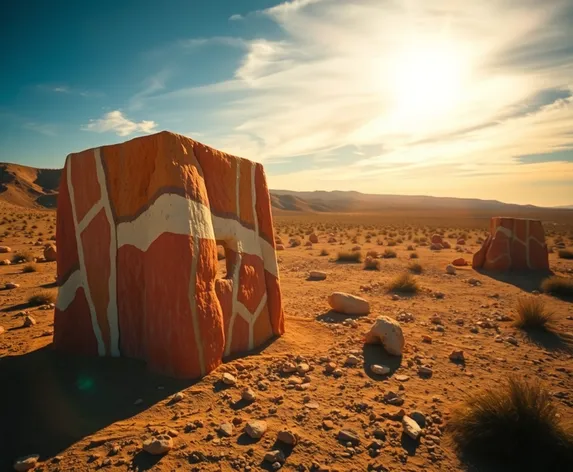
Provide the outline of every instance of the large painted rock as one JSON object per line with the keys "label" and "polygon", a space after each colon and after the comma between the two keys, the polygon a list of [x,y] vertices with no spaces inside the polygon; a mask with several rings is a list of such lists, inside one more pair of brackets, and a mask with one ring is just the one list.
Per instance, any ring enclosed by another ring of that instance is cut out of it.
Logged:
{"label": "large painted rock", "polygon": [[[223,153],[180,135],[162,132],[119,144],[87,150],[67,157],[59,192],[57,222],[57,270],[59,290],[55,313],[54,344],[56,349],[72,353],[130,357],[144,360],[153,371],[184,378],[200,377],[217,367],[225,356],[250,350],[285,332],[269,194],[262,165]],[[226,250],[227,277],[217,279],[217,243]]]}
{"label": "large painted rock", "polygon": [[539,220],[513,218],[495,217],[491,219],[489,235],[478,252],[474,254],[472,265],[474,269],[482,268],[487,270],[498,271],[521,270],[549,270],[548,254],[543,227]]}

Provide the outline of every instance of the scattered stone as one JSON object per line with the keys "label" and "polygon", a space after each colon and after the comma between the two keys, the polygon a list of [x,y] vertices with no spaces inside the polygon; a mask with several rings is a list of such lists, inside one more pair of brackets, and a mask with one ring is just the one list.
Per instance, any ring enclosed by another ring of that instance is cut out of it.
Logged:
{"label": "scattered stone", "polygon": [[511,336],[509,336],[504,340],[509,343],[516,346],[518,345],[518,341],[515,337]]}
{"label": "scattered stone", "polygon": [[302,375],[307,373],[308,371],[309,373],[310,368],[309,364],[305,363],[299,363],[296,368],[298,373]]}
{"label": "scattered stone", "polygon": [[45,244],[43,255],[46,262],[52,262],[57,260],[57,250],[55,245],[51,243],[50,243],[46,245]]}
{"label": "scattered stone", "polygon": [[374,363],[371,367],[372,374],[373,373],[377,375],[385,375],[389,373],[390,372],[390,368],[386,366],[375,364]]}
{"label": "scattered stone", "polygon": [[399,382],[404,382],[408,381],[410,377],[408,375],[400,374],[395,376],[396,380],[401,381]]}
{"label": "scattered stone", "polygon": [[363,315],[367,315],[370,311],[369,302],[363,298],[342,292],[333,292],[328,299],[328,303],[333,310],[345,314],[358,316]]}
{"label": "scattered stone", "polygon": [[39,459],[39,455],[33,454],[17,459],[14,464],[14,470],[20,472],[24,472],[32,469],[36,466]]}
{"label": "scattered stone", "polygon": [[276,246],[276,250],[279,251],[284,251],[285,249],[284,245],[282,244],[277,244]]}
{"label": "scattered stone", "polygon": [[219,435],[223,437],[228,437],[232,436],[233,430],[233,426],[230,422],[225,422],[220,425],[218,431]]}
{"label": "scattered stone", "polygon": [[401,312],[396,318],[396,320],[400,322],[414,322],[414,315],[408,312]]}
{"label": "scattered stone", "polygon": [[225,372],[227,373],[223,373],[223,375],[221,379],[222,381],[225,385],[229,385],[231,386],[236,385],[237,380],[232,374]]}
{"label": "scattered stone", "polygon": [[309,235],[309,241],[314,244],[318,243],[319,241],[318,236],[314,233],[313,233]]}
{"label": "scattered stone", "polygon": [[298,442],[298,439],[296,435],[292,432],[288,430],[283,430],[278,433],[277,440],[283,443],[291,446],[295,446]]}
{"label": "scattered stone", "polygon": [[10,247],[6,246],[0,246],[0,253],[7,253],[12,252],[12,249]]}
{"label": "scattered stone", "polygon": [[30,327],[37,324],[37,322],[34,317],[33,317],[30,315],[26,315],[23,324],[24,327]]}
{"label": "scattered stone", "polygon": [[399,356],[402,354],[405,342],[401,327],[398,321],[386,316],[381,316],[376,319],[374,324],[366,335],[365,342],[369,344],[375,344],[380,343],[389,354]]}
{"label": "scattered stone", "polygon": [[430,319],[431,323],[436,324],[442,324],[442,322],[441,317],[437,314],[435,314],[430,317]]}
{"label": "scattered stone", "polygon": [[11,261],[8,259],[3,259],[5,260],[0,260],[0,265],[11,265]]}
{"label": "scattered stone", "polygon": [[330,362],[326,364],[325,368],[325,372],[331,374],[335,371],[337,367],[336,363],[332,362]]}
{"label": "scattered stone", "polygon": [[468,264],[468,262],[463,258],[456,258],[452,263],[452,265],[460,267],[469,265]]}
{"label": "scattered stone", "polygon": [[408,416],[404,416],[402,419],[403,432],[412,439],[417,440],[420,435],[422,431],[420,426],[415,420]]}
{"label": "scattered stone", "polygon": [[20,284],[15,283],[11,282],[9,282],[5,284],[5,288],[8,289],[15,289],[20,287]]}
{"label": "scattered stone", "polygon": [[283,366],[282,368],[282,372],[285,373],[294,373],[297,369],[296,365],[294,363],[290,362],[286,362]]}
{"label": "scattered stone", "polygon": [[481,283],[478,279],[474,278],[470,278],[469,280],[468,278],[468,283],[473,286],[477,286],[482,284]]}
{"label": "scattered stone", "polygon": [[254,439],[260,439],[264,435],[267,430],[267,425],[266,421],[258,420],[253,420],[246,423],[245,429],[245,433],[250,437]]}
{"label": "scattered stone", "polygon": [[181,401],[185,398],[185,396],[182,392],[178,392],[172,396],[171,401],[172,404],[177,403]]}
{"label": "scattered stone", "polygon": [[348,356],[345,362],[346,365],[351,366],[355,366],[359,364],[360,363],[360,359],[354,355],[352,355],[352,354]]}
{"label": "scattered stone", "polygon": [[152,455],[161,455],[166,453],[170,451],[173,447],[173,440],[168,434],[162,434],[144,441],[143,446],[143,450]]}
{"label": "scattered stone", "polygon": [[420,366],[418,369],[418,374],[421,376],[428,377],[432,376],[433,372],[431,368],[427,366]]}
{"label": "scattered stone", "polygon": [[446,273],[450,275],[455,275],[456,273],[456,268],[452,264],[448,264],[446,268]]}
{"label": "scattered stone", "polygon": [[337,436],[338,440],[344,443],[350,443],[353,445],[357,445],[360,443],[360,439],[358,435],[354,431],[347,429],[342,429],[344,430],[340,430]]}
{"label": "scattered stone", "polygon": [[431,336],[427,335],[423,334],[425,335],[422,335],[422,342],[427,343],[432,343],[432,339]]}
{"label": "scattered stone", "polygon": [[335,425],[333,421],[329,420],[323,420],[323,422],[322,424],[324,429],[329,430],[330,430],[334,429]]}
{"label": "scattered stone", "polygon": [[437,291],[433,294],[436,299],[441,299],[445,298],[445,293],[438,291]]}
{"label": "scattered stone", "polygon": [[311,271],[309,275],[309,278],[313,280],[324,280],[328,277],[327,276],[326,272],[320,271]]}
{"label": "scattered stone", "polygon": [[454,350],[449,354],[449,359],[453,362],[464,362],[465,360],[464,351],[462,350]]}
{"label": "scattered stone", "polygon": [[279,450],[272,450],[274,451],[267,452],[264,457],[264,460],[271,463],[272,464],[276,463],[283,464],[286,460],[286,459],[283,452]]}
{"label": "scattered stone", "polygon": [[254,391],[250,388],[246,388],[242,391],[241,396],[242,400],[250,403],[255,401],[256,399],[256,395]]}

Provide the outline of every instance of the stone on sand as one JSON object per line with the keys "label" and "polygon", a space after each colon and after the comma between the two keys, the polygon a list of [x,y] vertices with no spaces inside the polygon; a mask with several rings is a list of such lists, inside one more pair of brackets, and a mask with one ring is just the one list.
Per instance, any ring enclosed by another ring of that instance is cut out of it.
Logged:
{"label": "stone on sand", "polygon": [[343,292],[333,292],[328,299],[328,303],[333,310],[338,312],[350,315],[367,315],[370,311],[370,306],[368,301],[360,297]]}
{"label": "stone on sand", "polygon": [[376,344],[380,343],[389,354],[398,356],[402,354],[405,342],[401,326],[399,322],[387,316],[379,316],[376,320],[370,330],[366,335],[365,342],[368,344]]}

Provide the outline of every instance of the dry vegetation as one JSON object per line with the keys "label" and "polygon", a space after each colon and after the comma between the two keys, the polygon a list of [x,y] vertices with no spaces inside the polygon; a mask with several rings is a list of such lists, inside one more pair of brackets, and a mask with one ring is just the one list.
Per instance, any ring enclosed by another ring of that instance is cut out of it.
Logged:
{"label": "dry vegetation", "polygon": [[[470,259],[488,233],[484,219],[416,218],[349,215],[318,214],[275,218],[275,230],[287,249],[278,252],[287,334],[265,347],[261,354],[231,360],[197,383],[176,382],[149,374],[138,364],[116,359],[51,358],[53,310],[43,309],[54,300],[55,263],[33,263],[42,253],[43,243],[54,237],[54,213],[9,211],[0,220],[1,243],[14,249],[0,257],[15,263],[0,267],[2,283],[19,283],[18,289],[1,291],[0,325],[7,329],[0,337],[2,377],[6,384],[1,402],[8,415],[0,427],[10,457],[0,456],[0,469],[17,454],[41,453],[42,470],[130,470],[169,471],[272,470],[274,465],[263,458],[276,447],[288,453],[280,470],[315,471],[492,471],[475,457],[489,457],[504,471],[527,470],[560,472],[570,469],[572,438],[567,426],[573,419],[571,351],[556,348],[557,337],[533,338],[529,331],[564,335],[572,331],[573,262],[560,254],[573,248],[573,227],[557,225],[546,228],[553,276],[539,284],[535,278],[499,277],[474,272],[470,267],[458,267],[456,277],[447,276],[444,267],[458,257]],[[379,314],[400,319],[406,344],[402,357],[388,356],[380,346],[364,347],[364,337]],[[327,298],[334,291],[343,291],[369,300],[371,315],[358,318],[330,318]],[[158,460],[141,452],[142,440],[158,431],[171,431],[176,448]],[[253,418],[268,421],[268,431],[260,441],[245,441],[244,424]],[[416,442],[403,434],[402,415],[424,418],[423,434]],[[297,432],[298,444],[287,449],[276,442],[278,432],[284,428]],[[450,241],[452,249],[430,251],[430,240],[435,233]],[[238,385],[219,389],[222,372],[235,375]],[[309,373],[285,373],[284,365],[309,364]],[[256,393],[255,401],[244,406],[240,400],[244,387]],[[381,376],[372,374],[372,364],[389,365],[390,373]],[[337,439],[341,431],[354,431],[360,443]],[[221,423],[233,424],[231,437],[219,437]],[[22,330],[23,313],[33,316],[38,323]],[[310,270],[326,273],[326,280],[307,281]],[[22,388],[40,392],[42,402],[31,401]],[[173,394],[181,390],[185,399],[173,404]],[[224,251],[218,248],[219,267],[225,267]],[[319,243],[307,244],[312,233],[319,235]],[[51,439],[65,428],[65,441]],[[450,357],[452,352],[463,351],[462,359]],[[456,248],[458,238],[465,238],[466,245]],[[347,363],[351,355],[358,359],[354,366]],[[78,434],[76,423],[84,425]]]}

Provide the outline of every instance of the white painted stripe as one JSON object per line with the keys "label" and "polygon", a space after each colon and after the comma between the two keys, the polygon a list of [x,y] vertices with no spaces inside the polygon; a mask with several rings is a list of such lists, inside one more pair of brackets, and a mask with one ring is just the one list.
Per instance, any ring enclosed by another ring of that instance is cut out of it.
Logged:
{"label": "white painted stripe", "polygon": [[145,211],[133,221],[120,223],[117,228],[117,236],[118,248],[127,245],[132,245],[145,252],[153,242],[163,233],[167,232],[184,235],[191,235],[201,238],[214,240],[215,236],[212,228],[210,209],[205,205],[176,194],[163,194]]}
{"label": "white painted stripe", "polygon": [[237,304],[238,290],[240,270],[242,257],[241,258],[241,253],[237,253],[237,255],[234,267],[232,279],[231,312],[231,317],[229,322],[227,334],[225,342],[226,345],[225,350],[225,356],[229,356],[232,343],[233,331],[235,321],[237,314],[238,308]]}
{"label": "white painted stripe", "polygon": [[118,307],[117,302],[117,244],[115,223],[111,209],[106,180],[102,162],[101,149],[97,148],[95,151],[96,172],[100,187],[101,199],[99,203],[104,210],[110,229],[110,245],[109,249],[110,259],[110,274],[108,282],[108,299],[107,316],[110,333],[110,353],[112,357],[120,357],[119,340]]}
{"label": "white painted stripe", "polygon": [[267,302],[267,292],[265,292],[262,297],[260,302],[251,318],[249,322],[249,350],[252,350],[254,347],[254,326],[264,307]]}
{"label": "white painted stripe", "polygon": [[67,309],[74,299],[77,291],[82,285],[82,275],[80,270],[75,270],[69,277],[63,285],[59,287],[57,299],[56,304],[56,308],[62,311]]}
{"label": "white painted stripe", "polygon": [[265,270],[278,277],[278,270],[275,251],[271,244],[259,236],[251,229],[244,226],[239,222],[233,219],[211,216],[210,210],[207,206],[177,194],[163,194],[144,212],[137,218],[130,222],[120,223],[117,228],[117,236],[118,248],[128,244],[134,246],[143,251],[147,251],[152,242],[164,232],[170,232],[175,234],[190,235],[205,239],[214,240],[216,234],[216,239],[241,242],[241,246],[238,251],[259,256],[263,259]]}
{"label": "white painted stripe", "polygon": [[101,199],[93,205],[89,210],[84,217],[78,224],[78,231],[83,232],[88,225],[99,212],[103,207],[102,199]]}
{"label": "white painted stripe", "polygon": [[199,239],[194,237],[193,246],[193,255],[190,270],[189,295],[189,304],[191,312],[193,328],[194,328],[195,345],[197,349],[199,363],[201,371],[201,376],[205,376],[206,370],[204,359],[204,352],[201,334],[198,319],[197,311],[196,288],[197,267],[199,256]]}
{"label": "white painted stripe", "polygon": [[81,238],[81,234],[78,230],[78,225],[75,201],[75,196],[71,173],[73,160],[68,156],[67,169],[67,181],[72,211],[72,215],[74,226],[74,231],[76,239],[81,278],[81,285],[84,287],[86,299],[89,307],[93,331],[97,342],[98,350],[98,355],[103,356],[107,353],[103,341],[101,331],[98,323],[95,309],[88,283],[87,282],[87,276],[85,264],[84,253]]}

